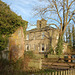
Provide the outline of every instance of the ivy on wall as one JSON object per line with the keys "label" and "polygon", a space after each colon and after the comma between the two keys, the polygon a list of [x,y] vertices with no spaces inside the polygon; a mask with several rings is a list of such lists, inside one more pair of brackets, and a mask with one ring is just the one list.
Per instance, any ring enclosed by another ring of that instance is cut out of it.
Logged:
{"label": "ivy on wall", "polygon": [[[4,50],[5,47],[3,46],[5,44],[5,42],[8,42],[6,41],[7,35],[9,37],[10,35],[13,34],[16,30],[17,29],[22,26],[23,27],[24,35],[26,30],[27,24],[29,23],[21,18],[21,16],[17,16],[17,14],[16,14],[14,12],[10,10],[9,6],[6,4],[4,2],[0,1],[0,52],[1,50]],[[4,40],[2,41],[2,40]],[[5,41],[5,42],[4,41]],[[4,48],[3,47],[4,47]]]}

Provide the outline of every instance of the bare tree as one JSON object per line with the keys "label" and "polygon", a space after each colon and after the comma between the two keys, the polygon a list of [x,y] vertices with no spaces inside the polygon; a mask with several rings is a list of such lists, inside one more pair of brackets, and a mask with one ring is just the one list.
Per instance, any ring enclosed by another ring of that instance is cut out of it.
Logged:
{"label": "bare tree", "polygon": [[75,0],[38,0],[41,1],[46,2],[41,5],[39,5],[39,6],[34,8],[35,12],[36,10],[36,15],[41,15],[41,17],[44,17],[52,23],[49,23],[49,25],[55,25],[59,30],[59,34],[61,37],[64,33],[68,24],[73,21],[71,21],[72,19],[75,23],[74,19],[75,19],[74,15],[75,17],[75,7],[74,9],[75,5]]}
{"label": "bare tree", "polygon": [[63,36],[68,25],[73,22],[74,24],[75,22],[75,0],[38,0],[43,2],[42,3],[42,4],[34,8],[34,9],[36,12],[36,17],[38,15],[42,15],[40,16],[44,18],[44,16],[46,20],[47,19],[49,23],[48,25],[55,25],[59,31],[59,38],[56,50],[57,52],[57,54],[61,54],[62,53],[63,45]]}

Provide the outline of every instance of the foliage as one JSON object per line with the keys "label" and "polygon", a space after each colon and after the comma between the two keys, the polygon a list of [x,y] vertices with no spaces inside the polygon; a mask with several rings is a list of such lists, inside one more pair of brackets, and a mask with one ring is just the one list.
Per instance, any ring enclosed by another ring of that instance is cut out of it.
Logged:
{"label": "foliage", "polygon": [[33,58],[33,54],[34,55],[32,51],[28,51],[26,52],[25,53],[25,54],[23,58],[22,57],[18,59],[18,60],[14,62],[15,61],[10,61],[9,63],[13,70],[16,71],[28,71],[29,69],[28,64],[31,58]]}
{"label": "foliage", "polygon": [[[0,75],[30,75],[32,73],[37,74],[37,75],[41,73],[55,72],[55,70],[49,69],[44,69],[37,71],[30,71],[22,70],[23,65],[24,64],[20,62],[22,62],[22,59],[17,60],[19,61],[13,62],[14,61],[9,62],[8,60],[3,59],[1,60],[0,61]],[[22,64],[20,64],[20,63],[21,63]],[[26,67],[26,69],[27,69],[27,68]]]}
{"label": "foliage", "polygon": [[56,49],[56,54],[58,55],[62,54],[63,46],[63,39],[60,37],[59,37]]}
{"label": "foliage", "polygon": [[5,49],[7,46],[8,40],[8,36],[4,36],[4,38],[0,33],[0,51]]}
{"label": "foliage", "polygon": [[68,32],[69,38],[68,36],[69,42],[69,46],[73,47],[72,46],[72,40],[71,36],[72,38],[71,34],[72,36],[71,31],[69,26],[68,28]]}
{"label": "foliage", "polygon": [[0,62],[0,68],[1,66],[0,71],[0,75],[26,75],[28,74],[24,71],[22,71],[21,66],[22,68],[22,64],[20,64],[21,60],[20,58],[17,62],[15,62],[11,61],[11,62],[5,59],[1,59]]}
{"label": "foliage", "polygon": [[[1,46],[0,50],[3,50],[6,46],[6,40],[7,38],[6,37],[9,36],[15,32],[17,28],[18,29],[21,25],[23,27],[24,31],[25,34],[26,27],[28,22],[23,20],[22,20],[21,16],[17,16],[17,14],[16,14],[10,10],[9,6],[3,2],[1,0],[0,2],[0,36],[1,34],[0,38],[1,42],[0,40],[1,44],[0,42],[0,48]],[[4,35],[5,37],[3,37]]]}
{"label": "foliage", "polygon": [[24,54],[24,56],[28,56],[29,58],[33,58],[34,56],[34,55],[33,51],[25,51]]}
{"label": "foliage", "polygon": [[66,41],[68,44],[69,42],[68,47],[72,52],[72,49],[75,49],[75,28],[73,24],[72,26],[72,30],[70,26],[68,26],[68,30],[66,32]]}
{"label": "foliage", "polygon": [[45,74],[45,75],[50,72],[52,72],[50,73],[55,72],[56,72],[56,70],[50,69],[41,69],[41,70],[33,74],[38,75],[42,74],[40,75]]}
{"label": "foliage", "polygon": [[51,45],[49,45],[49,48],[50,54],[54,54],[53,49]]}
{"label": "foliage", "polygon": [[15,30],[21,26],[25,26],[27,22],[23,20],[22,19],[19,15],[18,17],[17,14],[16,14],[10,10],[9,6],[6,6],[8,5],[0,1],[0,33],[2,34],[6,34],[4,35],[9,34],[11,34],[15,32]]}

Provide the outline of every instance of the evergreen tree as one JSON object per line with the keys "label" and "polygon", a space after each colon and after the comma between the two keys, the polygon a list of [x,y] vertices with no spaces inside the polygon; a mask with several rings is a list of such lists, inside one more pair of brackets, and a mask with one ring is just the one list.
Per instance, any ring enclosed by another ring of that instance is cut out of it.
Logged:
{"label": "evergreen tree", "polygon": [[63,46],[63,41],[62,37],[59,37],[56,49],[56,54],[58,55],[62,54]]}
{"label": "evergreen tree", "polygon": [[50,43],[49,48],[50,54],[54,54],[53,49],[51,44]]}

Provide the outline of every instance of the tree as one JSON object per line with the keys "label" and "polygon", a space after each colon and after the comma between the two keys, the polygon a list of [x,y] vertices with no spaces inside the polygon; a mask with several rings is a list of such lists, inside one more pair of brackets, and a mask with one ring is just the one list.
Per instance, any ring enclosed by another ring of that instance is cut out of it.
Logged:
{"label": "tree", "polygon": [[75,0],[39,0],[41,1],[45,1],[47,2],[43,5],[42,3],[42,6],[34,8],[36,12],[36,15],[41,15],[42,17],[46,16],[44,17],[52,23],[47,24],[50,25],[55,25],[59,31],[59,41],[61,38],[61,41],[60,42],[62,43],[60,43],[62,47],[62,44],[63,46],[62,42],[61,42],[63,40],[63,36],[65,32],[66,28],[69,24],[71,22],[73,22],[71,21],[75,19],[73,18],[75,14],[75,7],[74,9],[75,4]]}
{"label": "tree", "polygon": [[68,28],[66,32],[66,42],[68,43],[68,47],[72,53],[75,48],[75,28],[73,24],[72,27],[68,26]]}
{"label": "tree", "polygon": [[56,54],[59,55],[62,53],[63,46],[63,42],[62,38],[59,37],[56,49]]}
{"label": "tree", "polygon": [[0,52],[6,48],[8,41],[9,36],[15,32],[17,28],[18,29],[21,25],[24,29],[24,33],[25,32],[27,24],[27,21],[22,20],[21,16],[17,16],[17,14],[16,14],[12,11],[10,9],[8,5],[1,1],[0,2]]}
{"label": "tree", "polygon": [[70,27],[68,27],[68,31],[69,37],[68,36],[69,42],[69,44],[72,48],[72,38],[71,40],[72,36],[72,35]]}
{"label": "tree", "polygon": [[70,26],[68,26],[68,44],[69,42],[68,47],[70,50],[71,52],[72,50],[72,36],[73,38]]}
{"label": "tree", "polygon": [[73,49],[75,49],[75,28],[73,24],[72,28],[72,32],[73,42]]}

